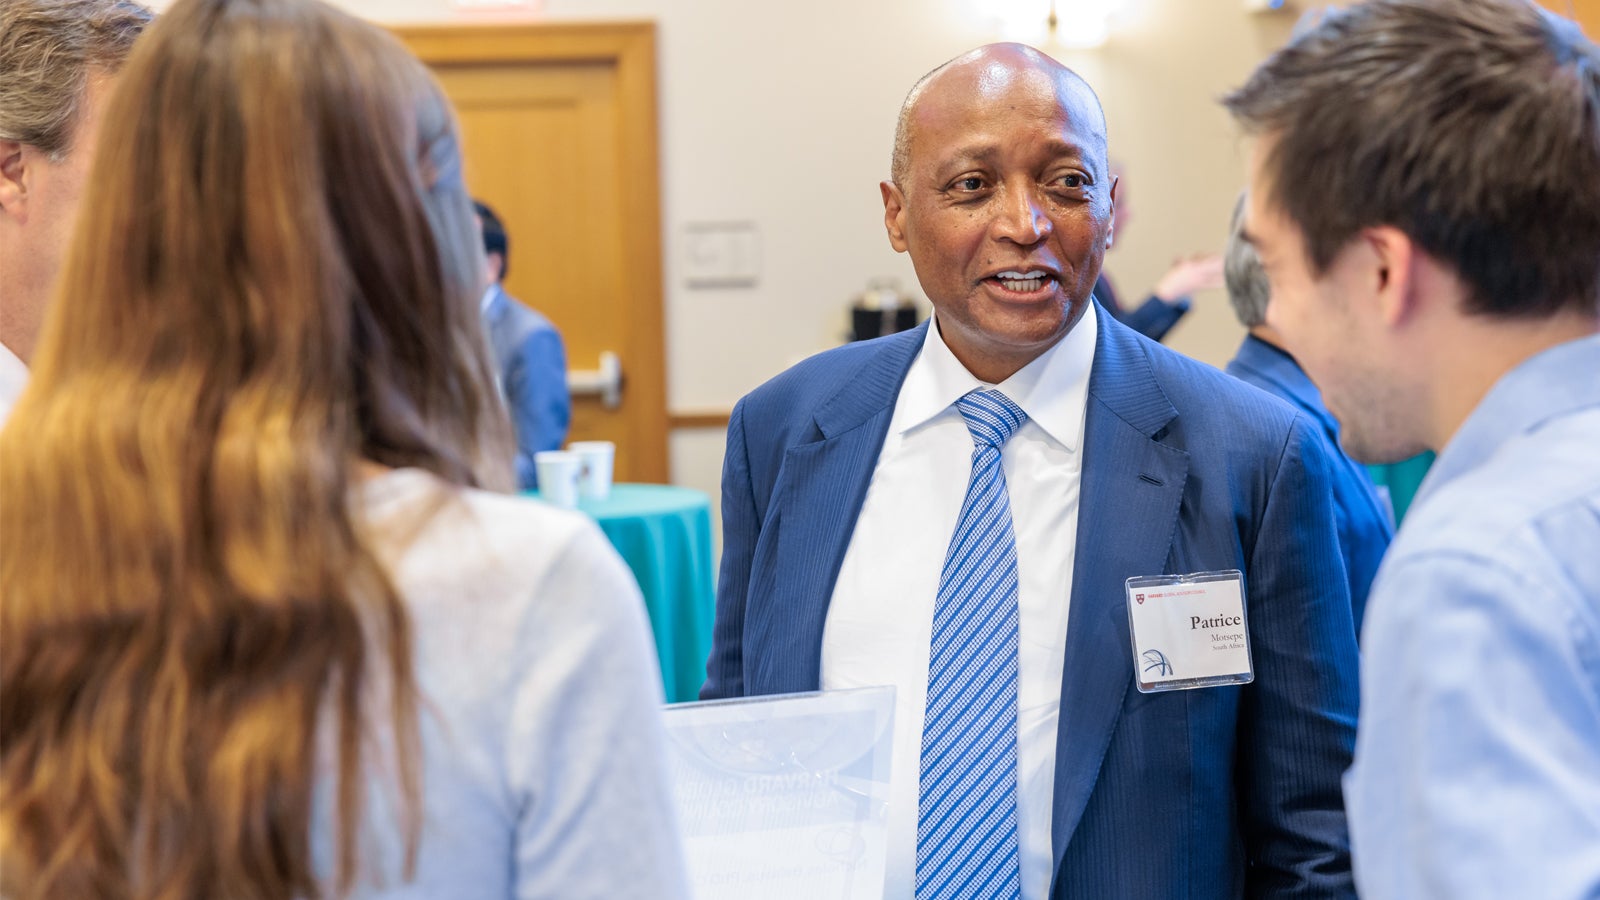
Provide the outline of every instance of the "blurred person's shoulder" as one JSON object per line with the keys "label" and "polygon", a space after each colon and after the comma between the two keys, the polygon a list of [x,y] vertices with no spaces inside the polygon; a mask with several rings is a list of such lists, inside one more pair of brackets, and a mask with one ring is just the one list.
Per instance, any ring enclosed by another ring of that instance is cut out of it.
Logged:
{"label": "blurred person's shoulder", "polygon": [[1529,574],[1540,572],[1562,579],[1578,578],[1588,584],[1596,604],[1600,606],[1600,556],[1593,551],[1600,543],[1600,454],[1594,449],[1600,440],[1600,408],[1592,408],[1558,418],[1536,430],[1509,437],[1488,460],[1431,491],[1412,511],[1391,552],[1396,561],[1415,557],[1468,556],[1481,562]]}
{"label": "blurred person's shoulder", "polygon": [[413,607],[440,601],[461,611],[466,605],[502,602],[522,604],[532,600],[538,586],[564,568],[606,565],[605,540],[592,520],[579,512],[558,508],[526,496],[503,494],[451,485],[420,469],[397,469],[373,478],[361,487],[365,532],[373,548],[388,567],[398,587]]}

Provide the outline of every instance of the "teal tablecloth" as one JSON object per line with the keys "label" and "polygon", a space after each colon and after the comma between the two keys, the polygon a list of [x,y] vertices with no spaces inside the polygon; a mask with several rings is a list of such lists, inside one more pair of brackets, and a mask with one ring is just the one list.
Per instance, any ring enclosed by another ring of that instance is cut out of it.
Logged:
{"label": "teal tablecloth", "polygon": [[642,484],[616,484],[607,501],[583,501],[579,508],[593,517],[632,570],[640,586],[655,639],[667,702],[694,701],[705,678],[705,664],[710,650],[715,601],[709,497],[703,492],[673,486]]}

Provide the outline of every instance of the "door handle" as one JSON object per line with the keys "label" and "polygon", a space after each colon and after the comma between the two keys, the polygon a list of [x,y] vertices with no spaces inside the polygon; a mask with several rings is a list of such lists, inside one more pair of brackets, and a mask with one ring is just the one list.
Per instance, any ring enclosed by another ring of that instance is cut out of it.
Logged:
{"label": "door handle", "polygon": [[568,370],[567,381],[570,394],[574,396],[598,396],[606,409],[614,410],[620,407],[623,381],[622,367],[619,356],[611,351],[602,351],[599,355],[598,368],[591,370]]}

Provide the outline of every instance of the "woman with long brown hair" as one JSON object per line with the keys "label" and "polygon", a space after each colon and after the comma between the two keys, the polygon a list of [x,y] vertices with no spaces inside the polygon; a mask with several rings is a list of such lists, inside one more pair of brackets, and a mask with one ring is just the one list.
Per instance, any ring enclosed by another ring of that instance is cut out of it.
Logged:
{"label": "woman with long brown hair", "polygon": [[94,175],[27,390],[0,438],[0,887],[9,900],[38,898],[553,897],[680,897],[684,878],[665,781],[655,668],[636,587],[601,535],[579,516],[485,491],[510,486],[508,427],[496,396],[477,309],[482,263],[450,107],[424,68],[385,33],[311,0],[179,0],[140,41],[109,105]]}

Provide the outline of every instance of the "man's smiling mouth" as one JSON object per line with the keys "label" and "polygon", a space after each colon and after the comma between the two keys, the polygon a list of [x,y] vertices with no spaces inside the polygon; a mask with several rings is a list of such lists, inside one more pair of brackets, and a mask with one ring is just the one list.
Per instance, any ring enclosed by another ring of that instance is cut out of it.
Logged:
{"label": "man's smiling mouth", "polygon": [[1056,278],[1048,272],[1035,270],[1027,271],[1007,270],[985,279],[995,283],[1008,292],[1022,294],[1032,294],[1053,286]]}

